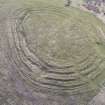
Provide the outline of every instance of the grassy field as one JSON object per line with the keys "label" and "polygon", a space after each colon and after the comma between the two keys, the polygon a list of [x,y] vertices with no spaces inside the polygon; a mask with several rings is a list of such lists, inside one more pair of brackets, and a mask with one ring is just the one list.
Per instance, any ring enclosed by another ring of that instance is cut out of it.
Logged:
{"label": "grassy field", "polygon": [[[38,101],[39,103],[41,99],[41,104],[43,104],[42,98],[46,98],[45,105],[50,102],[50,99],[55,101],[59,105],[69,105],[70,101],[68,96],[73,96],[78,95],[78,100],[76,97],[76,103],[83,105],[87,105],[82,103],[86,101],[98,90],[98,92],[105,83],[105,26],[103,22],[97,18],[92,14],[73,7],[65,7],[63,0],[52,0],[54,1],[48,0],[19,0],[17,1],[11,0],[7,4],[3,2],[3,6],[1,10],[1,29],[2,34],[0,34],[2,39],[1,43],[3,52],[1,55],[4,54],[6,58],[9,62],[8,64],[10,68],[6,70],[11,73],[10,74],[15,81],[10,81],[11,85],[13,82],[13,89],[9,89],[15,94],[15,87],[17,92],[21,92],[22,96],[21,96],[24,100],[24,96],[30,98],[34,99],[33,96],[39,97]],[[26,90],[25,85],[29,91],[29,97],[28,96],[27,93],[25,94]],[[19,88],[18,83],[20,84],[23,90],[20,91],[20,87]],[[73,3],[79,3],[78,1],[74,0]],[[79,93],[85,93],[84,97]],[[22,99],[20,105],[22,105],[23,100]],[[6,21],[3,24],[2,21]],[[4,65],[6,63],[1,63]],[[30,95],[32,91],[32,96]],[[81,3],[84,1],[80,1]]]}
{"label": "grassy field", "polygon": [[[30,14],[31,9],[29,9],[29,15],[28,19],[24,20],[25,23],[23,24],[25,32],[27,36],[25,37],[27,41],[28,45],[29,51],[31,51],[38,56],[42,60],[41,62],[45,61],[46,66],[52,66],[49,68],[49,73],[45,72],[46,75],[43,78],[43,75],[37,76],[35,73],[39,71],[33,71],[32,75],[31,73],[33,79],[37,80],[41,86],[47,89],[49,87],[53,89],[60,88],[65,90],[74,88],[73,91],[78,91],[78,92],[82,91],[86,91],[84,89],[88,90],[89,89],[93,89],[99,87],[100,84],[101,86],[101,81],[103,81],[105,73],[104,72],[105,54],[104,56],[105,49],[104,45],[105,45],[104,39],[105,40],[104,34],[105,30],[105,25],[98,19],[93,15],[91,13],[87,13],[81,10],[71,7],[68,8],[64,7],[63,1],[59,2],[58,0],[50,1],[44,1],[40,0],[33,1],[31,2],[27,0],[27,2],[23,2],[25,9],[27,6],[26,12],[28,12],[28,8],[33,8],[33,10]],[[74,71],[74,75],[78,75],[76,76],[78,77],[73,76],[73,80],[69,81],[70,77],[65,74],[71,72]],[[20,42],[21,46],[24,46],[21,48],[24,48],[25,44]],[[27,53],[26,55],[31,55],[30,52],[24,52]],[[73,92],[72,91],[66,91],[71,93]],[[29,67],[30,67],[30,65],[26,63]],[[54,66],[55,70],[52,70]],[[50,73],[50,72],[54,72],[54,74]],[[61,72],[64,75],[60,75]],[[33,56],[29,57],[33,58],[34,54]],[[72,67],[73,71],[72,69],[68,67]],[[58,68],[62,70],[60,70],[56,69]],[[80,78],[81,79],[77,79],[77,77]],[[25,63],[24,58],[23,61]],[[27,60],[27,56],[26,57]]]}

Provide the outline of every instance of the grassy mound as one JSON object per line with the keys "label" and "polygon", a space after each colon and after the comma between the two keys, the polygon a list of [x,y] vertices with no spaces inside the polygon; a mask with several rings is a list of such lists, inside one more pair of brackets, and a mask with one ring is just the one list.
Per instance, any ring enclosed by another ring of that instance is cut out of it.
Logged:
{"label": "grassy mound", "polygon": [[20,73],[22,78],[30,85],[34,87],[36,91],[45,92],[49,92],[53,93],[60,94],[67,92],[67,93],[72,94],[80,92],[85,92],[90,90],[99,88],[104,83],[105,77],[105,53],[104,55],[105,49],[105,25],[99,20],[94,16],[89,13],[86,13],[81,10],[72,7],[68,8],[63,7],[51,6],[51,4],[43,4],[37,3],[31,8],[23,9],[16,12],[15,19],[10,23],[12,32],[10,40],[10,44],[12,51],[13,56],[12,57],[21,70],[17,71]]}

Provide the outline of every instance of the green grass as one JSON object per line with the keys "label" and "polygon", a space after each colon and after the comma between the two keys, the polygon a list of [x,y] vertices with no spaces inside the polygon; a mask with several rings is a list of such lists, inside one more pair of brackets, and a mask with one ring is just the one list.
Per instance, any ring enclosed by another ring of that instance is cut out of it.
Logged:
{"label": "green grass", "polygon": [[[56,70],[57,70],[59,74],[62,70],[70,72],[72,68],[66,69],[68,68],[62,69],[62,67],[71,66],[72,64],[75,75],[72,76],[75,78],[79,77],[81,79],[74,81],[65,82],[63,83],[62,81],[58,82],[55,80],[59,80],[63,78],[64,80],[71,77],[70,75],[68,76],[64,76],[56,74],[45,73],[46,78],[39,76],[38,78],[36,77],[32,77],[35,79],[39,79],[43,86],[48,87],[45,85],[51,85],[50,88],[54,88],[58,86],[58,85],[62,85],[62,87],[70,86],[69,90],[70,89],[72,89],[74,85],[74,90],[83,91],[84,91],[84,88],[92,89],[96,89],[100,86],[104,79],[105,75],[105,44],[105,39],[104,35],[105,31],[105,25],[98,19],[93,15],[90,13],[85,12],[76,8],[70,7],[68,8],[64,7],[63,0],[59,2],[59,0],[52,0],[54,1],[46,0],[34,0],[36,1],[31,0],[28,0],[24,1],[20,1],[24,4],[24,8],[28,8],[26,9],[27,11],[30,7],[31,8],[35,11],[29,13],[29,17],[24,20],[23,25],[24,29],[27,34],[26,38],[28,43],[27,45],[28,49],[38,56],[41,60],[50,65],[52,65],[56,67],[61,67],[61,71],[57,69],[53,69],[54,71],[52,72],[56,72]],[[53,79],[52,80],[54,81],[49,80],[45,80],[51,75]],[[79,86],[77,83],[84,83],[85,81],[86,85]],[[101,64],[99,60],[103,61],[101,62]],[[43,82],[47,82],[48,83],[43,83]],[[69,92],[73,91],[71,90],[72,91],[67,91]],[[96,66],[99,65],[99,67]]]}

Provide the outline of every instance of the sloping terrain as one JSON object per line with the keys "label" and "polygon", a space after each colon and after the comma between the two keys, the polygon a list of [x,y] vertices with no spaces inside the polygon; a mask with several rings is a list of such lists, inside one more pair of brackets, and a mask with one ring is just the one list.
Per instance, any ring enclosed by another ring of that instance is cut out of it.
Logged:
{"label": "sloping terrain", "polygon": [[90,13],[85,12],[79,9],[72,7],[66,8],[63,0],[60,3],[59,0],[50,1],[48,0],[45,1],[41,0],[27,0],[24,2],[23,0],[17,1],[8,0],[8,2],[2,2],[0,10],[1,15],[0,18],[0,64],[0,99],[1,105],[47,105],[84,105],[101,89],[104,84],[105,80],[105,54],[104,56],[105,50],[105,25],[98,19]]}

